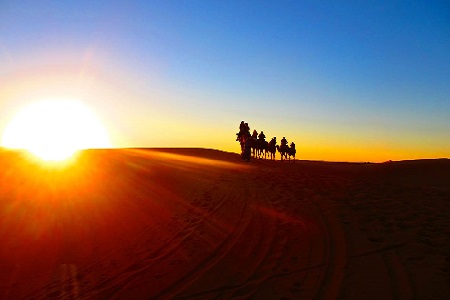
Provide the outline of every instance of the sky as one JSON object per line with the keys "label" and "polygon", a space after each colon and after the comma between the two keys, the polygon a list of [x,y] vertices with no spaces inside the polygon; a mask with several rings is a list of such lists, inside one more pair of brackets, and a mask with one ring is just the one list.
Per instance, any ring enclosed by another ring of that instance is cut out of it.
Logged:
{"label": "sky", "polygon": [[297,144],[297,158],[302,159],[341,161],[374,161],[450,157],[450,3],[445,1],[131,1],[0,1],[0,134],[17,112],[26,105],[42,99],[77,99],[88,105],[106,127],[113,147],[203,147],[239,153],[241,147],[235,140],[241,120],[248,122],[251,129],[263,130],[268,139],[275,136],[279,142],[283,136]]}

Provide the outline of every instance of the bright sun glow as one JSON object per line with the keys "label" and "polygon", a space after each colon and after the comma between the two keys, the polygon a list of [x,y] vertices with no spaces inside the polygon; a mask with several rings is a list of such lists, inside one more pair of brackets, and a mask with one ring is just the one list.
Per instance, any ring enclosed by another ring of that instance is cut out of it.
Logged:
{"label": "bright sun glow", "polygon": [[28,106],[18,113],[7,126],[3,134],[2,143],[4,147],[19,149],[25,149],[39,157],[47,161],[61,161],[70,157],[79,150],[89,148],[105,148],[110,147],[110,145],[107,133],[98,119],[89,109],[80,102],[67,100],[47,100],[35,103]]}

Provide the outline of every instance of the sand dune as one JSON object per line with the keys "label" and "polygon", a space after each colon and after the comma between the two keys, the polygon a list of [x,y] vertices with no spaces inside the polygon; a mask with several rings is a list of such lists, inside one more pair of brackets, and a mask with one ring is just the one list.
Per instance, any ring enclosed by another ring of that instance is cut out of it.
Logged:
{"label": "sand dune", "polygon": [[0,244],[0,299],[324,299],[450,299],[450,161],[446,159],[367,164],[298,161],[291,163],[276,161],[253,161],[249,164],[242,162],[237,154],[205,149],[124,149],[85,151],[78,158],[77,163],[64,169],[47,168],[29,161],[19,153],[0,150]]}

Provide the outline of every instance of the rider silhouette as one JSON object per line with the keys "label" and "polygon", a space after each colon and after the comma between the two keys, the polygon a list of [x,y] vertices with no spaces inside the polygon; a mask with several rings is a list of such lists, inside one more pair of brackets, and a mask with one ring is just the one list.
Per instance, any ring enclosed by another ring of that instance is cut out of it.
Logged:
{"label": "rider silhouette", "polygon": [[244,130],[246,135],[250,136],[250,128],[247,122],[246,124],[245,122],[244,126]]}
{"label": "rider silhouette", "polygon": [[250,136],[250,129],[248,123],[244,123],[242,120],[239,126],[239,132],[237,134],[237,140],[236,138],[237,142],[241,137],[245,137]]}
{"label": "rider silhouette", "polygon": [[245,128],[245,124],[244,121],[241,121],[240,125],[239,126],[239,132],[243,132]]}
{"label": "rider silhouette", "polygon": [[255,129],[252,134],[252,138],[255,139],[257,139],[258,135],[258,133]]}
{"label": "rider silhouette", "polygon": [[284,136],[283,138],[280,143],[281,143],[281,144],[280,148],[287,148],[288,146],[287,147],[288,142]]}
{"label": "rider silhouette", "polygon": [[264,131],[261,131],[258,137],[260,139],[258,140],[265,141],[266,136],[265,135],[263,132]]}

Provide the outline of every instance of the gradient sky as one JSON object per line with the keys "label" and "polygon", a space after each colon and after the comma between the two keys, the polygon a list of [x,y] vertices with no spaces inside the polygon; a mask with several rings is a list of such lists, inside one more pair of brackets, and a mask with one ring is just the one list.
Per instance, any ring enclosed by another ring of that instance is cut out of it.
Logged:
{"label": "gradient sky", "polygon": [[450,157],[450,3],[445,1],[0,1],[0,133],[18,110],[28,103],[47,98],[79,99],[93,109],[109,131],[114,147],[204,147],[236,152],[240,149],[235,137],[240,121],[246,120],[252,129],[263,130],[268,138],[276,136],[279,141],[283,136],[296,143],[299,159],[374,161],[425,158]]}

